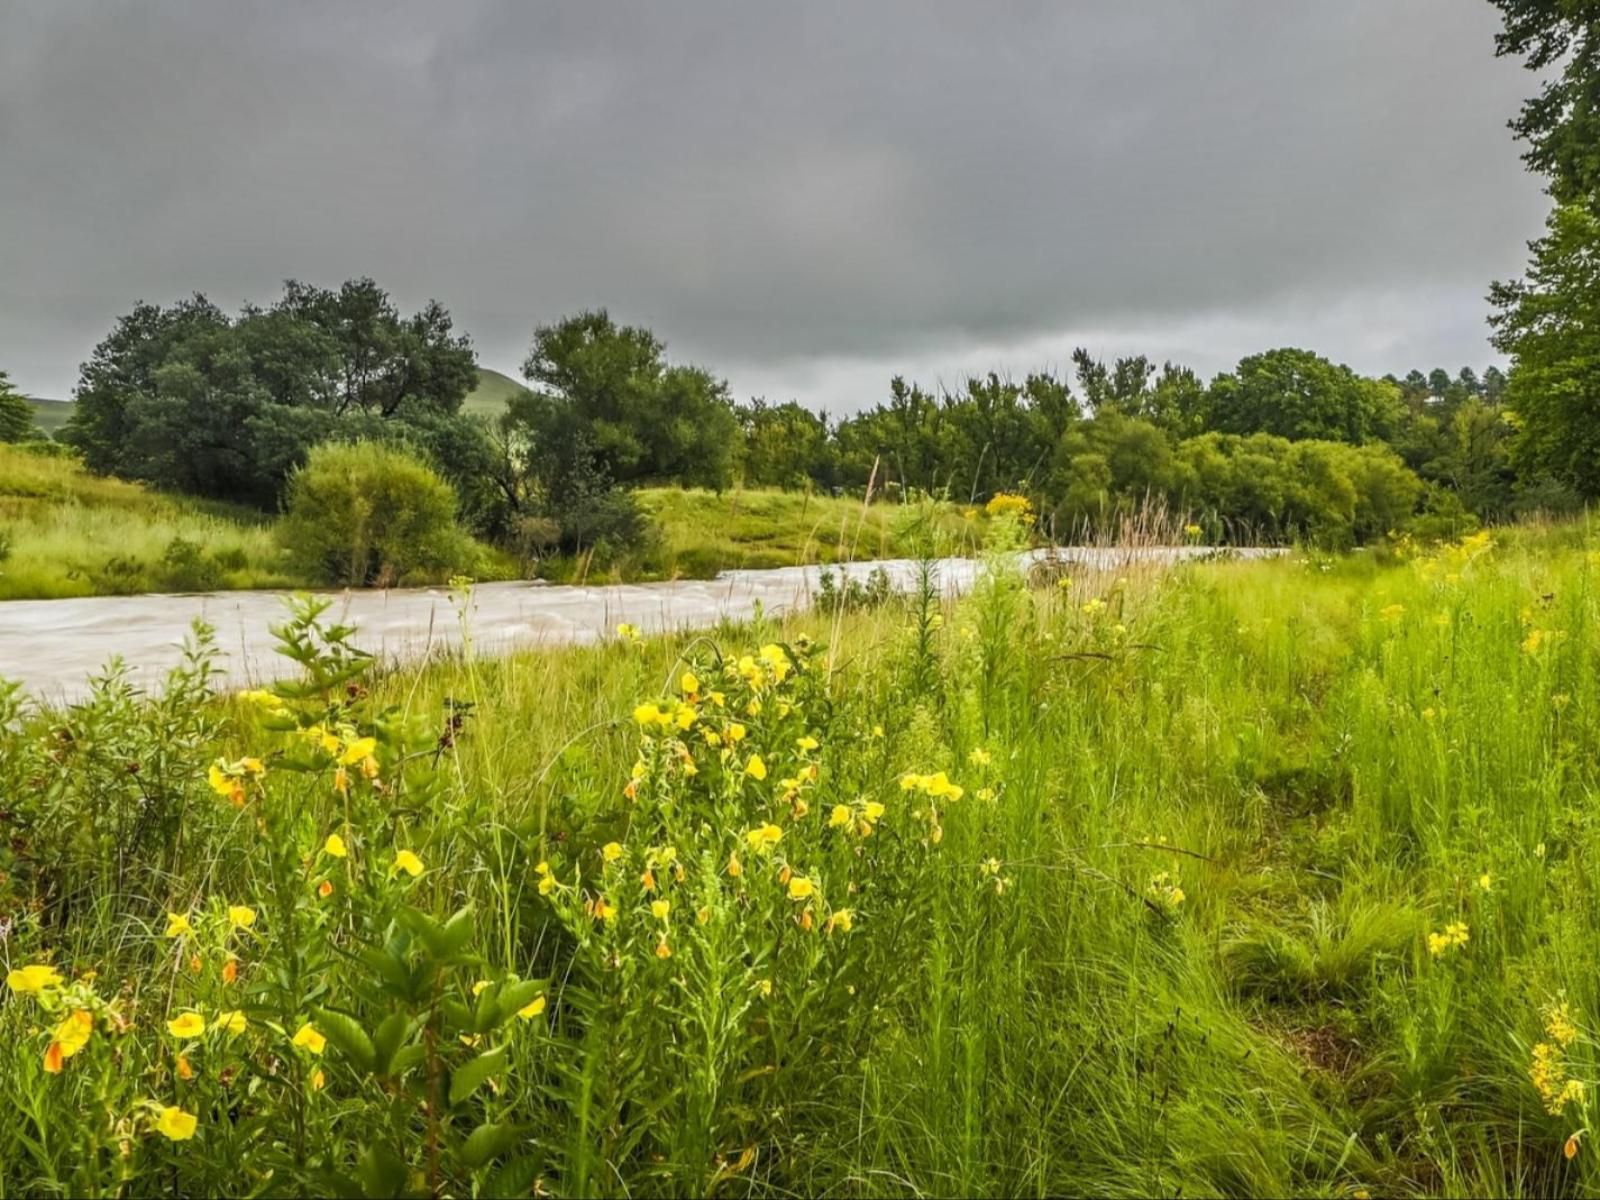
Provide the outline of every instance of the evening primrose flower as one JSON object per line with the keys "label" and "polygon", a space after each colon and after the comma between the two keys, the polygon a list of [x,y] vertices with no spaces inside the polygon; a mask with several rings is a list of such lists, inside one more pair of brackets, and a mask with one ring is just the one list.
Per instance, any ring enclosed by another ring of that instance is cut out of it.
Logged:
{"label": "evening primrose flower", "polygon": [[546,997],[541,994],[517,1011],[518,1017],[525,1021],[534,1019],[545,1011],[547,1003]]}
{"label": "evening primrose flower", "polygon": [[653,917],[658,920],[663,921],[667,920],[670,912],[671,906],[669,901],[664,899],[656,899],[651,902],[650,906],[650,910]]}
{"label": "evening primrose flower", "polygon": [[766,780],[767,770],[765,763],[759,755],[752,755],[745,767],[745,773],[758,781]]}
{"label": "evening primrose flower", "polygon": [[779,843],[783,836],[783,830],[778,826],[769,822],[747,832],[746,839],[752,850],[759,852],[769,851]]}
{"label": "evening primrose flower", "polygon": [[798,738],[796,743],[799,750],[803,753],[809,753],[818,749],[820,744],[817,739],[809,735]]}
{"label": "evening primrose flower", "polygon": [[847,908],[834,910],[825,924],[825,932],[832,933],[836,931],[843,932],[849,932],[853,927],[853,911]]}
{"label": "evening primrose flower", "polygon": [[341,763],[346,766],[359,764],[374,755],[376,748],[376,739],[370,736],[356,739],[347,744],[340,759]]}
{"label": "evening primrose flower", "polygon": [[197,1117],[176,1106],[168,1105],[161,1109],[154,1124],[154,1130],[172,1142],[183,1141],[193,1138],[197,1127]]}
{"label": "evening primrose flower", "polygon": [[396,855],[391,870],[391,875],[402,871],[413,878],[418,877],[425,869],[423,862],[414,852],[408,849],[402,849]]}
{"label": "evening primrose flower", "polygon": [[679,681],[680,690],[687,695],[696,695],[700,690],[700,682],[692,671],[685,671]]}
{"label": "evening primrose flower", "polygon": [[248,1026],[248,1020],[245,1014],[239,1010],[229,1010],[220,1013],[213,1019],[212,1028],[226,1032],[231,1035],[237,1035],[243,1033]]}
{"label": "evening primrose flower", "polygon": [[292,1039],[291,1043],[294,1047],[305,1049],[313,1055],[320,1056],[324,1051],[326,1044],[326,1038],[309,1021],[301,1026]]}
{"label": "evening primrose flower", "polygon": [[197,1038],[205,1032],[206,1022],[204,1018],[198,1011],[189,1010],[166,1022],[169,1033],[174,1037],[185,1040]]}
{"label": "evening primrose flower", "polygon": [[606,844],[602,849],[602,859],[608,864],[616,861],[622,857],[624,852],[623,847],[617,842],[613,841]]}
{"label": "evening primrose flower", "polygon": [[42,964],[35,964],[12,970],[7,975],[6,982],[9,989],[16,994],[37,994],[48,988],[59,987],[63,982],[63,978],[55,968]]}
{"label": "evening primrose flower", "polygon": [[247,929],[253,926],[257,918],[257,913],[255,909],[246,905],[230,905],[227,910],[228,919],[231,927],[237,929]]}
{"label": "evening primrose flower", "polygon": [[740,723],[734,722],[729,725],[726,732],[726,737],[729,742],[737,743],[745,738],[747,734],[746,727]]}
{"label": "evening primrose flower", "polygon": [[339,859],[347,858],[347,845],[338,833],[328,834],[324,844],[324,851],[327,855]]}
{"label": "evening primrose flower", "polygon": [[800,876],[793,876],[788,882],[788,894],[790,899],[798,901],[810,898],[816,893],[815,885],[807,878]]}
{"label": "evening primrose flower", "polygon": [[188,914],[168,912],[168,923],[164,935],[169,938],[178,938],[192,934],[192,927]]}
{"label": "evening primrose flower", "polygon": [[852,813],[849,807],[843,804],[835,804],[832,809],[828,823],[831,828],[841,828],[850,825],[852,818]]}
{"label": "evening primrose flower", "polygon": [[53,1043],[59,1050],[60,1059],[71,1058],[84,1048],[92,1035],[94,1024],[94,1017],[88,1010],[78,1009],[71,1013],[57,1025],[53,1035]]}

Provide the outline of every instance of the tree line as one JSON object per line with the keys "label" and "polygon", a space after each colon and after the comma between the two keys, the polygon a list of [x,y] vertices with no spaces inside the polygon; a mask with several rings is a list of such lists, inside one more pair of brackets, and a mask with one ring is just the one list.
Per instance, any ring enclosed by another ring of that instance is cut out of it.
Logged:
{"label": "tree line", "polygon": [[468,413],[462,403],[478,382],[475,351],[437,302],[407,316],[371,279],[328,290],[290,281],[277,301],[229,315],[200,295],[165,307],[141,303],[119,321],[82,367],[73,416],[62,435],[91,469],[186,493],[276,509],[312,448],[325,442],[386,444],[426,461],[454,488],[457,516],[473,534],[527,555],[633,544],[649,533],[630,489],[645,484],[803,488],[886,497],[927,494],[977,506],[1001,491],[1028,494],[1049,535],[1067,538],[1113,524],[1153,501],[1187,514],[1217,541],[1308,539],[1343,546],[1406,528],[1452,532],[1476,519],[1504,519],[1527,507],[1570,504],[1578,494],[1551,474],[1519,470],[1517,415],[1507,406],[1512,384],[1496,367],[1368,378],[1305,349],[1281,348],[1250,356],[1208,382],[1186,367],[1133,355],[1105,363],[1078,349],[1069,374],[988,375],[939,392],[895,377],[882,403],[837,419],[795,403],[737,402],[722,379],[700,366],[670,362],[661,338],[596,309],[536,328],[522,372],[528,384],[496,416]]}

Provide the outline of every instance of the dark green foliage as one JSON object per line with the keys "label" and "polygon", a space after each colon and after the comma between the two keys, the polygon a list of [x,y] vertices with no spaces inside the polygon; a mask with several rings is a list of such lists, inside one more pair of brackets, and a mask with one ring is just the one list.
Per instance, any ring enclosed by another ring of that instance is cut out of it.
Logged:
{"label": "dark green foliage", "polygon": [[29,401],[12,387],[8,375],[0,370],[0,442],[19,442],[33,440],[41,436],[36,423],[33,407]]}
{"label": "dark green foliage", "polygon": [[523,370],[535,392],[510,403],[511,418],[533,442],[572,435],[561,428],[572,424],[583,431],[598,466],[617,484],[660,482],[720,489],[731,483],[738,424],[725,384],[700,367],[666,364],[663,343],[645,328],[618,326],[604,310],[594,310],[537,329]]}
{"label": "dark green foliage", "polygon": [[1600,0],[1491,0],[1502,12],[1504,27],[1496,40],[1497,54],[1521,56],[1529,69],[1540,73],[1544,81],[1539,95],[1525,102],[1521,113],[1511,124],[1518,137],[1530,144],[1524,158],[1532,169],[1550,178],[1552,192],[1559,202],[1585,202],[1593,208],[1600,199]]}
{"label": "dark green foliage", "polygon": [[334,435],[353,435],[363,421],[429,426],[432,431],[455,414],[476,380],[475,358],[468,339],[452,335],[450,315],[435,302],[406,319],[370,279],[349,282],[336,292],[291,281],[270,310],[249,306],[232,319],[200,295],[166,308],[142,303],[122,318],[81,369],[75,411],[62,437],[80,450],[91,469],[198,495],[237,500],[272,509],[291,470],[305,460],[310,447]]}
{"label": "dark green foliage", "polygon": [[1211,384],[1209,399],[1209,428],[1219,432],[1244,434],[1267,433],[1293,440],[1314,439],[1359,443],[1391,435],[1399,415],[1398,390],[1386,382],[1362,378],[1349,369],[1305,350],[1281,349],[1242,359],[1235,372],[1221,375]]}
{"label": "dark green foliage", "polygon": [[311,450],[307,463],[290,477],[284,514],[277,531],[289,556],[305,574],[329,584],[360,586],[443,580],[453,573],[471,570],[477,551],[455,524],[455,496],[448,484],[422,462],[398,448],[370,442],[347,444],[328,443]]}
{"label": "dark green foliage", "polygon": [[1600,278],[1595,265],[1600,252],[1600,217],[1584,206],[1570,205],[1554,210],[1545,236],[1532,244],[1533,257],[1526,280],[1494,284],[1490,298],[1499,311],[1491,318],[1497,347],[1516,359],[1505,396],[1520,428],[1513,455],[1526,476],[1546,474],[1588,500],[1600,495]]}

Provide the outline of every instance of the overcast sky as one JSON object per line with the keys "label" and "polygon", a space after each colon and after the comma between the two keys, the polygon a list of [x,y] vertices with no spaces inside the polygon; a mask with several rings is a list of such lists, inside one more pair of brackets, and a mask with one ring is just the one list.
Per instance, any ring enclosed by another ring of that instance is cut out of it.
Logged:
{"label": "overcast sky", "polygon": [[673,359],[698,361],[728,378],[735,392],[850,412],[884,397],[892,373],[954,385],[968,371],[1061,368],[1076,343],[1105,355],[1137,350],[1213,372],[1270,345],[1304,345],[1368,372],[1489,363],[1483,296],[1490,279],[1517,274],[1547,205],[1504,125],[1535,80],[1492,52],[1497,14],[1484,0],[1057,0],[1052,2],[542,3],[502,0],[367,4],[0,0],[0,366],[31,394],[65,396],[90,348],[137,299],[167,302],[199,289],[226,308],[272,299],[285,276],[326,284],[370,274],[410,309],[434,296],[474,338],[483,364],[516,373],[534,325],[594,304],[663,335]]}

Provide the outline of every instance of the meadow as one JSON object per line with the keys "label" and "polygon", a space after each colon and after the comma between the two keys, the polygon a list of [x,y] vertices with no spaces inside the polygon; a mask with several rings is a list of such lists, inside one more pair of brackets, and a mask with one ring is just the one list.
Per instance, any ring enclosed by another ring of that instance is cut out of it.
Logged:
{"label": "meadow", "polygon": [[91,703],[68,712],[0,714],[5,993],[0,1004],[0,1194],[657,1195],[1588,1195],[1600,1189],[1594,1118],[1600,897],[1595,887],[1597,540],[1577,525],[1482,535],[1427,551],[1207,565],[1030,585],[1008,565],[1020,531],[1003,519],[991,526],[989,570],[970,597],[943,601],[932,587],[863,611],[806,614],[673,637],[483,659],[471,653],[381,675],[310,608],[280,631],[304,680],[236,697],[210,695],[203,638],[160,701],[132,696],[112,673]]}

